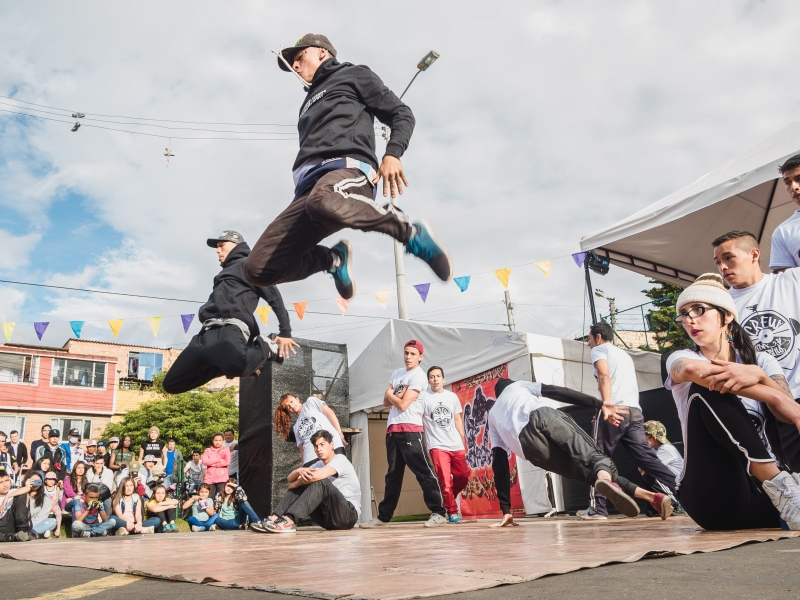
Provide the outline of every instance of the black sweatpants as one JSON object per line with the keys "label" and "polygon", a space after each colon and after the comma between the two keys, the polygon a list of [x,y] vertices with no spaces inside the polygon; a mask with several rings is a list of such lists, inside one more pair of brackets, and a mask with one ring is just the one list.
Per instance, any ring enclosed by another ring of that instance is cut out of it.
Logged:
{"label": "black sweatpants", "polygon": [[205,329],[193,337],[189,344],[179,355],[168,371],[163,382],[164,390],[172,395],[194,389],[222,375],[230,379],[250,375],[265,363],[269,354],[269,349],[260,338],[256,338],[252,344],[247,344],[242,331],[234,324]]}
{"label": "black sweatpants", "polygon": [[21,495],[13,498],[10,502],[6,512],[0,520],[0,542],[9,541],[9,537],[21,531],[30,532],[30,518],[27,495]]}
{"label": "black sweatpants", "polygon": [[726,530],[780,527],[779,513],[757,480],[748,474],[749,461],[760,462],[773,462],[752,421],[738,397],[715,392],[693,383],[690,389],[684,449],[685,466],[682,478],[678,485],[678,498],[689,516],[705,530]]}
{"label": "black sweatpants", "polygon": [[[785,465],[793,472],[800,472],[800,433],[794,424],[777,421],[778,430],[788,465]],[[794,400],[800,404],[800,398]]]}
{"label": "black sweatpants", "polygon": [[330,481],[328,478],[288,490],[273,512],[277,516],[289,516],[295,523],[299,523],[302,519],[309,518],[326,530],[348,530],[353,528],[358,520],[358,513],[354,507]]}
{"label": "black sweatpants", "polygon": [[398,503],[401,491],[406,465],[415,476],[423,492],[423,499],[428,509],[433,513],[446,516],[442,495],[438,480],[432,467],[428,461],[428,456],[424,449],[422,436],[421,432],[386,433],[386,443],[388,470],[385,479],[384,498],[379,505],[377,518],[384,522],[390,522]]}
{"label": "black sweatpants", "polygon": [[[525,459],[535,466],[570,479],[579,480],[593,487],[597,479],[597,473],[602,470],[609,472],[613,481],[619,484],[625,493],[633,497],[637,486],[619,475],[613,460],[603,453],[591,437],[567,414],[549,407],[541,407],[530,412],[529,421],[518,436]],[[510,514],[510,478],[507,452],[501,448],[493,448],[493,468],[500,506],[504,514]]]}
{"label": "black sweatpants", "polygon": [[161,522],[159,527],[163,527],[163,525],[170,523],[175,520],[176,512],[175,508],[170,508],[163,511],[155,512],[149,511],[150,516],[158,518]]}
{"label": "black sweatpants", "polygon": [[319,245],[320,241],[345,228],[384,233],[401,242],[407,241],[411,233],[411,223],[404,213],[390,204],[382,207],[373,200],[373,185],[360,170],[352,168],[331,171],[323,176],[309,193],[294,200],[267,228],[256,243],[246,261],[245,272],[247,280],[254,285],[263,286],[302,280],[317,272],[331,270],[332,258],[329,248]]}
{"label": "black sweatpants", "polygon": [[[637,407],[617,406],[617,414],[623,420],[617,428],[603,419],[601,411],[594,417],[593,431],[594,439],[601,451],[608,456],[612,456],[617,444],[621,443],[630,455],[637,467],[642,469],[647,475],[661,483],[674,495],[675,489],[675,478],[672,472],[661,462],[656,453],[646,441],[642,411]],[[599,514],[607,516],[606,498],[592,487],[590,491],[590,499],[594,508]],[[660,488],[658,492],[665,493]]]}

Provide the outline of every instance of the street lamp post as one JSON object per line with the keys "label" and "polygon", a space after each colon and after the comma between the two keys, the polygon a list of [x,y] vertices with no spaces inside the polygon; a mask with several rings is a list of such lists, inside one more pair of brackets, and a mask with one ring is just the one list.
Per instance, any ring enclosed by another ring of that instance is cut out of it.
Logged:
{"label": "street lamp post", "polygon": [[[403,247],[401,243],[395,240],[394,247],[398,311],[399,318],[403,320],[408,320],[408,315],[405,292],[405,279],[403,253]],[[425,71],[441,56],[436,52],[432,50],[426,54],[417,66],[418,71],[415,74],[400,96],[401,100],[421,72]],[[390,139],[391,131],[389,127],[384,124],[383,131],[383,136],[386,141]],[[391,202],[393,206],[397,207],[397,198],[392,198]]]}

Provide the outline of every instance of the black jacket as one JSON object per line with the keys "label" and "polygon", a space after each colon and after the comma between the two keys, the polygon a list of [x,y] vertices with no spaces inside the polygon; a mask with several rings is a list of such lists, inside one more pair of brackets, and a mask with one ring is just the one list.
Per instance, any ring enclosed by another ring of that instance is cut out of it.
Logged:
{"label": "black jacket", "polygon": [[339,62],[334,59],[328,59],[319,66],[314,76],[305,101],[301,107],[298,125],[300,148],[293,166],[293,170],[312,158],[353,157],[368,163],[377,169],[378,165],[375,149],[374,117],[392,128],[391,138],[387,145],[386,154],[400,159],[407,147],[415,125],[413,113],[394,93],[385,86],[381,79],[366,66]]}
{"label": "black jacket", "polygon": [[201,323],[208,319],[217,318],[237,318],[249,326],[252,340],[260,332],[254,314],[259,298],[263,298],[273,310],[279,322],[279,336],[284,337],[291,337],[291,329],[289,316],[284,306],[281,294],[276,286],[258,287],[247,282],[244,272],[245,261],[250,252],[249,246],[245,243],[241,243],[231,250],[222,266],[222,270],[214,277],[213,290],[208,300],[200,309],[198,315]]}

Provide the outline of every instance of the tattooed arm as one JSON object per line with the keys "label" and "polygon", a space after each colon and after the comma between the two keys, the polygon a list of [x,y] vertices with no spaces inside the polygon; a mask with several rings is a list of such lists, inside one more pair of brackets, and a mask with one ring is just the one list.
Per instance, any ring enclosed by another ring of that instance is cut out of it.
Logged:
{"label": "tattooed arm", "polygon": [[770,377],[775,383],[789,395],[792,396],[792,394],[785,376],[781,375],[775,375]]}

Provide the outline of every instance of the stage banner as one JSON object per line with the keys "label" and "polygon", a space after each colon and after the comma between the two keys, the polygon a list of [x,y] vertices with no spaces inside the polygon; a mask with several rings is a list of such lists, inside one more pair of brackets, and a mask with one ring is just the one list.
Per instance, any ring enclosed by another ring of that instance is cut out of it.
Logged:
{"label": "stage banner", "polygon": [[[471,472],[467,488],[461,493],[460,504],[463,519],[482,518],[498,518],[502,517],[491,465],[492,461],[492,454],[487,432],[488,412],[495,403],[494,387],[497,379],[509,377],[507,363],[453,383],[451,389],[459,398],[463,411],[463,421],[468,447],[466,459]],[[511,455],[509,462],[512,483],[511,492],[512,514],[524,515],[525,511],[521,493],[515,456]]]}

